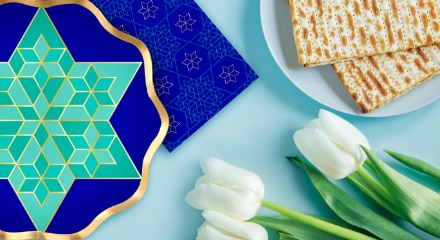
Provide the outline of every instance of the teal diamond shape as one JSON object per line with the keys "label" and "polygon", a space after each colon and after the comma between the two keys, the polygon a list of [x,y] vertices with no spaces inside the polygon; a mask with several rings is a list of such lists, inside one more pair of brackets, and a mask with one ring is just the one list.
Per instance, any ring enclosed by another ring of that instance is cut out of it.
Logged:
{"label": "teal diamond shape", "polygon": [[113,141],[114,140],[114,136],[100,136],[94,146],[95,149],[108,149]]}
{"label": "teal diamond shape", "polygon": [[69,80],[76,92],[77,91],[85,91],[89,92],[90,90],[90,89],[84,78],[80,77],[76,77],[74,78],[70,78]]}
{"label": "teal diamond shape", "polygon": [[17,193],[18,192],[19,192],[21,186],[25,180],[25,178],[23,174],[20,169],[16,166],[12,171],[9,177],[8,178],[9,181]]}
{"label": "teal diamond shape", "polygon": [[70,100],[73,96],[74,92],[73,88],[69,82],[70,81],[65,81],[61,87],[53,102],[53,105],[64,106],[68,105],[70,101]]}
{"label": "teal diamond shape", "polygon": [[57,63],[59,62],[61,57],[66,50],[62,48],[60,49],[49,49],[49,51],[44,60],[44,62],[51,63]]}
{"label": "teal diamond shape", "polygon": [[37,55],[33,49],[20,49],[19,52],[23,58],[24,61],[26,62],[30,62],[39,63],[40,61],[39,57]]}
{"label": "teal diamond shape", "polygon": [[15,164],[2,164],[0,170],[0,178],[8,178],[10,175],[15,166]]}
{"label": "teal diamond shape", "polygon": [[93,66],[91,66],[88,70],[85,76],[85,79],[87,83],[90,88],[94,88],[94,87],[97,82],[99,78],[99,76],[97,72],[95,70]]}
{"label": "teal diamond shape", "polygon": [[90,96],[90,92],[76,92],[71,100],[70,105],[84,105],[85,103],[89,97]]}
{"label": "teal diamond shape", "polygon": [[40,94],[40,89],[36,82],[34,78],[30,77],[20,77],[18,80],[23,88],[25,93],[31,102],[34,103]]}
{"label": "teal diamond shape", "polygon": [[34,165],[36,169],[40,176],[45,176],[45,173],[49,166],[49,164],[47,160],[43,154],[40,154],[36,161]]}
{"label": "teal diamond shape", "polygon": [[28,179],[39,179],[40,176],[39,175],[34,165],[19,165],[19,167],[21,171],[27,180]]}
{"label": "teal diamond shape", "polygon": [[23,66],[19,75],[21,77],[34,77],[38,71],[41,65],[40,63],[25,63]]}
{"label": "teal diamond shape", "polygon": [[49,134],[43,124],[40,124],[40,125],[37,130],[34,137],[35,137],[40,146],[43,146],[47,139],[48,139],[49,135]]}
{"label": "teal diamond shape", "polygon": [[32,137],[26,136],[16,136],[9,148],[9,151],[14,159],[14,160],[18,162],[19,159],[23,152],[23,149],[25,149],[31,138]]}
{"label": "teal diamond shape", "polygon": [[62,69],[64,73],[69,73],[69,72],[73,66],[75,62],[74,61],[72,57],[68,51],[64,51],[64,52],[59,62],[58,63],[61,68]]}
{"label": "teal diamond shape", "polygon": [[65,107],[50,107],[44,118],[44,120],[59,120],[61,116],[64,111]]}
{"label": "teal diamond shape", "polygon": [[90,116],[93,117],[98,109],[99,106],[97,101],[95,97],[92,94],[88,99],[86,103],[85,104],[85,108]]}
{"label": "teal diamond shape", "polygon": [[38,122],[40,121],[25,121],[22,126],[19,132],[20,135],[30,135],[35,134],[36,131],[40,123]]}
{"label": "teal diamond shape", "polygon": [[[10,79],[16,76],[12,69],[10,64],[8,63],[0,63],[0,76],[2,76],[2,81],[4,81],[6,79]],[[3,83],[0,83],[0,90],[6,90],[7,88],[6,89],[2,89]]]}
{"label": "teal diamond shape", "polygon": [[39,179],[34,179],[26,178],[23,183],[20,187],[19,193],[30,193],[34,192],[38,185],[40,181]]}
{"label": "teal diamond shape", "polygon": [[22,67],[25,62],[21,55],[19,51],[15,51],[11,58],[10,57],[9,63],[15,74],[17,75],[19,74]]}
{"label": "teal diamond shape", "polygon": [[47,187],[44,183],[44,182],[40,180],[35,190],[34,189],[34,193],[36,197],[40,204],[43,204],[46,199],[50,193],[48,188]]}
{"label": "teal diamond shape", "polygon": [[47,79],[48,81],[49,76],[47,72],[44,67],[40,65],[36,72],[34,76],[34,78],[37,82],[40,88],[43,88],[46,83]]}
{"label": "teal diamond shape", "polygon": [[115,79],[116,78],[112,78],[104,77],[102,78],[100,78],[94,89],[96,91],[108,91],[110,88]]}
{"label": "teal diamond shape", "polygon": [[37,40],[33,49],[36,55],[40,61],[43,61],[47,54],[49,50],[49,47],[43,35],[40,35],[39,39]]}
{"label": "teal diamond shape", "polygon": [[[23,124],[23,121],[10,120],[6,122],[0,122],[0,135],[14,135],[18,133]],[[1,115],[1,109],[0,111],[0,117]]]}
{"label": "teal diamond shape", "polygon": [[0,92],[0,101],[1,105],[14,105],[13,101],[9,94],[6,92]]}
{"label": "teal diamond shape", "polygon": [[58,179],[46,179],[45,178],[44,183],[49,191],[49,192],[54,193],[63,193],[66,191],[63,188],[63,187]]}
{"label": "teal diamond shape", "polygon": [[[14,81],[14,78],[7,78],[4,77],[0,78],[0,91],[8,91],[11,86],[12,86],[12,82]],[[0,74],[2,74],[1,71],[0,69]],[[0,75],[0,76],[4,76],[5,75]],[[1,65],[0,67],[1,69]]]}
{"label": "teal diamond shape", "polygon": [[0,135],[0,149],[8,149],[10,145],[11,144],[14,137],[15,136],[6,136]]}
{"label": "teal diamond shape", "polygon": [[49,165],[46,172],[45,173],[43,177],[45,179],[58,179],[62,171],[65,167],[65,165]]}
{"label": "teal diamond shape", "polygon": [[38,120],[40,119],[37,113],[33,107],[18,107],[19,110],[24,119],[29,120]]}
{"label": "teal diamond shape", "polygon": [[[46,84],[43,90],[44,95],[46,98],[47,102],[52,103],[52,102],[59,90],[64,81],[64,78],[56,77],[52,77],[48,79]],[[55,75],[50,75],[53,76]]]}
{"label": "teal diamond shape", "polygon": [[[29,97],[24,90],[22,86],[19,82],[19,81],[14,79],[14,80],[8,92],[11,97],[16,105],[18,106],[22,106],[31,105],[31,103],[29,99]],[[6,115],[1,115],[4,116]]]}

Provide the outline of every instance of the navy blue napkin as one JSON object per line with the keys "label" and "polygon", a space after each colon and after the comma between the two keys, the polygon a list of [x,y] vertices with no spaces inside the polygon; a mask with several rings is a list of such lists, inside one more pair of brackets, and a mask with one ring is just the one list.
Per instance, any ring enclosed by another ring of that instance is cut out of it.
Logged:
{"label": "navy blue napkin", "polygon": [[115,27],[143,41],[148,47],[152,57],[153,65],[155,88],[169,115],[170,123],[169,131],[163,145],[171,152],[201,127],[255,80],[258,76],[206,15],[193,0],[91,0]]}

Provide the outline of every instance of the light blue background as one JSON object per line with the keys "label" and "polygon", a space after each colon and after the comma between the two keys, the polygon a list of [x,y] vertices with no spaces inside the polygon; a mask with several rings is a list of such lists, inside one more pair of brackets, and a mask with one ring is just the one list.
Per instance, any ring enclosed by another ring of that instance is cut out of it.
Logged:
{"label": "light blue background", "polygon": [[[257,173],[263,179],[266,189],[266,198],[309,214],[318,214],[322,216],[333,216],[312,187],[303,172],[286,161],[284,156],[298,154],[292,140],[292,133],[317,116],[320,108],[328,108],[315,102],[301,92],[288,80],[275,63],[268,49],[263,36],[260,20],[260,2],[255,0],[225,0],[217,1],[196,1],[260,76],[258,80],[171,154],[162,146],[156,154],[151,164],[148,190],[143,198],[134,206],[112,217],[101,225],[88,239],[95,240],[131,239],[178,240],[195,239],[197,229],[203,221],[200,211],[192,208],[185,203],[184,198],[194,185],[195,181],[201,174],[199,163],[200,159],[210,156],[217,157]],[[366,118],[340,114],[360,129],[369,139],[372,149],[381,156],[386,156],[380,152],[384,148],[395,150],[424,159],[440,167],[439,157],[440,115],[440,102],[436,101],[428,106],[414,112],[395,117],[381,118]],[[263,214],[274,214],[264,210]],[[418,233],[413,227],[408,228]],[[428,235],[422,235],[427,240]]]}

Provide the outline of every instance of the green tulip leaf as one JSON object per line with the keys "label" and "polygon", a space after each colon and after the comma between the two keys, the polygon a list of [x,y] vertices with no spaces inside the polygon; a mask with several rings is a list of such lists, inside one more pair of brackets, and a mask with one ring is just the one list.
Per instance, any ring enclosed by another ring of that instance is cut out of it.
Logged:
{"label": "green tulip leaf", "polygon": [[398,161],[413,169],[425,174],[431,176],[440,180],[440,169],[439,169],[428,163],[422,160],[402,154],[388,150],[384,150],[385,152]]}
{"label": "green tulip leaf", "polygon": [[279,240],[302,240],[300,239],[299,239],[291,235],[282,233],[280,231],[279,236],[280,236]]}
{"label": "green tulip leaf", "polygon": [[[401,213],[401,209],[396,205],[393,199],[385,188],[381,183],[377,181],[377,179],[373,177],[361,166],[357,171],[350,174],[347,178],[350,182],[367,195],[388,211],[399,217],[403,217],[403,213]],[[364,166],[374,174],[374,168],[373,170],[371,164],[368,160],[364,162]]]}
{"label": "green tulip leaf", "polygon": [[440,229],[439,225],[440,221],[440,195],[436,192],[416,182],[393,169],[382,161],[368,149],[363,146],[361,146],[364,151],[375,167],[375,171],[385,187],[386,187],[395,201],[396,205],[400,207],[405,215],[405,219],[413,224],[422,230],[435,236],[440,237]]}
{"label": "green tulip leaf", "polygon": [[420,238],[411,233],[366,207],[353,198],[329,180],[321,173],[316,169],[298,158],[296,161],[301,161],[303,166],[316,189],[330,208],[343,220],[355,226],[366,230],[378,237],[382,239],[420,239]]}
{"label": "green tulip leaf", "polygon": [[346,239],[331,234],[327,232],[295,220],[287,217],[281,217],[261,216],[257,216],[249,220],[250,221],[259,224],[265,227],[273,229],[278,231],[280,235],[280,240],[282,239],[289,240],[293,239],[302,240],[314,240],[318,239],[327,240],[339,240]]}

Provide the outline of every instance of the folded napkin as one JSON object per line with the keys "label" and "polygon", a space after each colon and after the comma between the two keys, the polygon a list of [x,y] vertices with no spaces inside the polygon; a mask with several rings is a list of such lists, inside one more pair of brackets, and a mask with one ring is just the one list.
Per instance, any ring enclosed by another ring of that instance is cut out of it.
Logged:
{"label": "folded napkin", "polygon": [[153,76],[157,93],[169,114],[170,122],[169,132],[164,142],[165,147],[171,152],[215,115],[258,77],[252,69],[193,0],[142,0],[91,0],[115,27],[142,40],[147,46],[151,52],[153,64]]}

